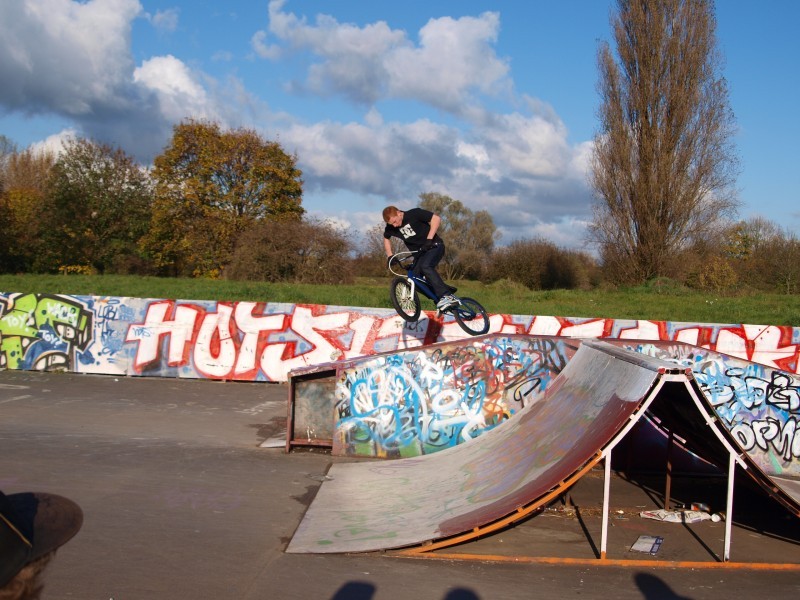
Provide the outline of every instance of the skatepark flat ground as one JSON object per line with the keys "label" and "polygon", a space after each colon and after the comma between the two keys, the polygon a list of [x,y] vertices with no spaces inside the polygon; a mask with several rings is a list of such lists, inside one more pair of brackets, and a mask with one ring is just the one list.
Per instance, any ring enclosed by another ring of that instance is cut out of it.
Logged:
{"label": "skatepark flat ground", "polygon": [[[796,598],[800,593],[800,569],[698,568],[656,565],[656,561],[699,561],[719,565],[725,524],[707,521],[689,526],[643,519],[638,512],[658,508],[662,482],[613,477],[608,558],[653,561],[635,567],[593,564],[599,543],[603,472],[588,474],[561,500],[540,514],[512,528],[453,549],[437,559],[400,558],[390,553],[343,555],[287,554],[283,552],[332,463],[355,459],[335,458],[320,450],[265,448],[260,443],[284,433],[288,385],[0,371],[0,487],[4,492],[45,491],[67,496],[83,507],[85,522],[79,534],[60,550],[46,572],[44,599],[267,599],[272,598],[485,600],[499,598],[754,598]],[[798,522],[770,500],[748,491],[741,494],[753,505],[733,527],[731,561],[800,564]],[[718,482],[674,480],[673,496],[718,503]],[[663,545],[654,556],[629,551],[640,535],[663,536]],[[514,557],[559,557],[579,560],[575,564],[514,561]],[[486,556],[478,560],[458,560],[458,556]]]}

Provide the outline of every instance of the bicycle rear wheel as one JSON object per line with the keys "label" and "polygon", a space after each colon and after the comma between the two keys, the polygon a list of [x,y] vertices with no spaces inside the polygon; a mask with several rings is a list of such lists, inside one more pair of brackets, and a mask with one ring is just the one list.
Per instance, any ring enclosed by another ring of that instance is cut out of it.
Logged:
{"label": "bicycle rear wheel", "polygon": [[395,309],[403,319],[410,322],[414,322],[418,320],[421,312],[421,305],[419,297],[415,288],[412,294],[412,286],[407,277],[395,277],[390,284],[390,299]]}
{"label": "bicycle rear wheel", "polygon": [[481,335],[487,333],[490,325],[489,318],[485,309],[479,302],[471,298],[460,298],[460,304],[454,307],[450,310],[459,326],[466,332],[472,335]]}

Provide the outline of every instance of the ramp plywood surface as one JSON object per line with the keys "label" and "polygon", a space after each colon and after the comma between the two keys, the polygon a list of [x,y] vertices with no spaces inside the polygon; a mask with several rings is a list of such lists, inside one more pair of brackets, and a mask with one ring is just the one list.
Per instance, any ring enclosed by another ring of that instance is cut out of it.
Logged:
{"label": "ramp plywood surface", "polygon": [[334,464],[286,550],[293,553],[328,553],[359,552],[410,546],[462,533],[504,517],[558,488],[598,454],[627,424],[647,398],[666,363],[596,343],[584,342],[545,395],[505,424],[469,442],[435,454],[386,462]]}

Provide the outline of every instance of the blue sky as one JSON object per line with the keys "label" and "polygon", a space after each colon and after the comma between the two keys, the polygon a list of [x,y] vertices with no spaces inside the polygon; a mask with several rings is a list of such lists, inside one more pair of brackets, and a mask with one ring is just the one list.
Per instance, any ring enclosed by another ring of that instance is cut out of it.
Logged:
{"label": "blue sky", "polygon": [[[540,236],[566,247],[581,247],[585,225],[591,218],[591,193],[586,182],[587,162],[597,125],[596,56],[599,40],[611,41],[609,19],[615,0],[566,0],[551,3],[490,0],[376,2],[305,0],[92,0],[3,0],[0,6],[0,131],[20,146],[53,146],[66,135],[79,135],[119,146],[146,165],[166,146],[174,124],[187,117],[213,119],[228,127],[249,127],[298,155],[305,182],[304,206],[310,214],[362,231],[378,222],[384,205],[415,206],[421,192],[439,192],[457,199],[474,210],[488,209],[502,235],[501,242]],[[720,0],[717,5],[717,35],[739,130],[735,141],[741,161],[739,218],[763,217],[795,233],[800,233],[800,118],[797,107],[800,96],[800,3],[793,0]]]}

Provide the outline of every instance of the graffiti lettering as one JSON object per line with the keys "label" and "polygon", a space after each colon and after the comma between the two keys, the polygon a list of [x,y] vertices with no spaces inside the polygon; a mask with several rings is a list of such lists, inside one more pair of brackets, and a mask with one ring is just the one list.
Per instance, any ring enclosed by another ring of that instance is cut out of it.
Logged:
{"label": "graffiti lettering", "polygon": [[[162,339],[166,339],[167,343],[166,361],[169,366],[179,366],[187,363],[190,346],[194,337],[195,324],[201,309],[187,305],[176,306],[173,301],[152,302],[147,308],[144,324],[133,323],[129,327],[125,342],[139,342],[133,366],[136,373],[142,373],[146,367],[162,360],[160,346]],[[168,319],[167,314],[171,314],[174,318]]]}
{"label": "graffiti lettering", "polygon": [[783,423],[773,417],[763,420],[756,420],[745,423],[740,423],[733,427],[732,432],[742,449],[749,452],[758,449],[765,452],[773,451],[785,461],[789,461],[800,458],[800,432],[797,428],[797,420],[792,418]]}
{"label": "graffiti lettering", "polygon": [[8,298],[0,315],[0,368],[42,370],[54,367],[66,369],[74,368],[76,353],[85,350],[92,340],[92,314],[83,303],[75,298],[37,294],[11,294]]}

